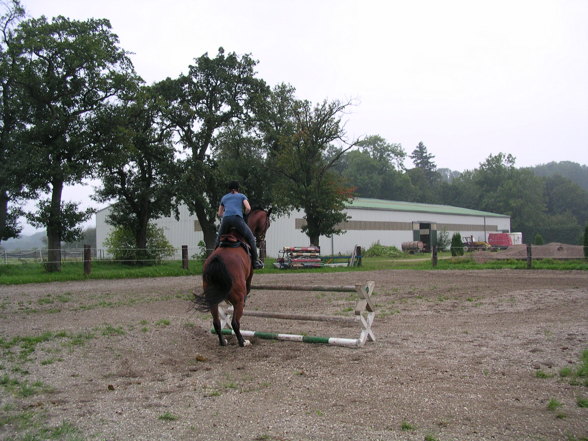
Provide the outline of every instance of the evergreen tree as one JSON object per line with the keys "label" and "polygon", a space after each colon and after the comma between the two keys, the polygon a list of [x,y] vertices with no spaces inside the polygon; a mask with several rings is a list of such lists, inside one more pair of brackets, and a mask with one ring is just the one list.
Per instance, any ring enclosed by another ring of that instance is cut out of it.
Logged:
{"label": "evergreen tree", "polygon": [[462,240],[461,235],[459,232],[455,232],[452,237],[450,251],[451,249],[451,255],[454,256],[462,256],[464,253],[464,248]]}

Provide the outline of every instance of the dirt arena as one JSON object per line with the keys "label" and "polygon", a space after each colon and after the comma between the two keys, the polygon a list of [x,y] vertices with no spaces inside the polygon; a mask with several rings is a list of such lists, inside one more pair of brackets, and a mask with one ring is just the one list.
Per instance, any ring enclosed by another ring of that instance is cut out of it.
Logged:
{"label": "dirt arena", "polygon": [[[27,412],[51,428],[66,422],[76,429],[70,440],[270,440],[283,441],[316,440],[548,440],[577,441],[588,438],[588,408],[580,407],[577,400],[588,400],[588,388],[559,375],[560,369],[578,367],[582,351],[588,350],[588,272],[534,271],[390,271],[319,274],[256,274],[254,283],[345,285],[375,280],[376,316],[373,327],[377,341],[358,348],[253,339],[251,347],[239,348],[233,338],[228,347],[219,347],[216,336],[210,334],[210,316],[191,310],[190,293],[200,280],[194,277],[74,282],[0,287],[1,377],[22,384],[42,384],[35,393],[22,397],[5,381],[0,390],[0,439],[23,439],[29,427],[17,424],[16,414]],[[315,314],[352,314],[353,294],[339,293],[253,291],[245,308]],[[262,331],[358,338],[359,328],[329,323],[279,321],[245,316],[241,328]]]}

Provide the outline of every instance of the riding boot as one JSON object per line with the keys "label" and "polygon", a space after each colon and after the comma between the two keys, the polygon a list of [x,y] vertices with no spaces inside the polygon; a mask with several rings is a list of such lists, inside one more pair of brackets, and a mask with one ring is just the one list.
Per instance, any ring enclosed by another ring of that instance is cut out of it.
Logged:
{"label": "riding boot", "polygon": [[262,269],[264,268],[264,264],[258,257],[257,251],[256,247],[251,246],[250,248],[253,267],[255,269]]}

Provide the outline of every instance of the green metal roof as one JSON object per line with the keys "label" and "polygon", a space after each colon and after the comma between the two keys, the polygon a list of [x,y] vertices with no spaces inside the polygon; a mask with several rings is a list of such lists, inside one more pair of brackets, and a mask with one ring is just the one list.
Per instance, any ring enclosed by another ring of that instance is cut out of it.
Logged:
{"label": "green metal roof", "polygon": [[393,201],[377,199],[361,198],[356,198],[350,203],[346,205],[350,208],[357,209],[388,210],[389,211],[399,211],[429,213],[457,215],[472,216],[499,217],[507,218],[510,216],[500,214],[446,205],[441,205],[420,203],[399,201]]}

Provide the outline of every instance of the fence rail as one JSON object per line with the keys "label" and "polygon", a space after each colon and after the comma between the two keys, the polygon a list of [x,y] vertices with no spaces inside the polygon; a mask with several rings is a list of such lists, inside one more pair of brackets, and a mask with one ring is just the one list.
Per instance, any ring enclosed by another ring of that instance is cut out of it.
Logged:
{"label": "fence rail", "polygon": [[[83,248],[68,248],[60,250],[60,263],[96,261],[105,261],[119,263],[156,263],[166,261],[182,261],[182,266],[187,269],[189,260],[194,260],[202,258],[203,249],[199,246],[189,247],[184,245],[180,248],[174,248],[173,253],[158,257],[158,251],[167,251],[154,249],[124,249],[125,258],[114,258],[106,249],[87,246]],[[56,263],[49,261],[49,249],[18,250],[14,251],[0,250],[0,264],[4,264],[49,263]],[[546,257],[534,252],[536,245],[526,245],[526,255],[510,256],[503,257],[514,260],[527,260],[528,267],[531,268],[533,260],[548,258],[555,260],[578,259],[584,259],[583,255],[564,257],[566,256],[554,256]],[[438,252],[437,247],[433,247],[432,252],[422,254],[430,254],[433,266],[438,264]],[[488,250],[484,253],[495,254]],[[542,247],[538,246],[537,250]]]}
{"label": "fence rail", "polygon": [[[153,249],[121,249],[127,257],[123,258],[116,258],[105,249],[101,248],[93,248],[89,247],[60,249],[60,263],[75,262],[83,262],[89,258],[92,260],[123,263],[134,262],[155,263],[153,262],[199,259],[202,249],[197,246],[192,247],[184,246],[180,248],[174,248],[173,253],[160,257],[158,252],[168,251],[167,249],[163,250]],[[42,249],[18,250],[0,250],[0,264],[50,263],[56,263],[49,261],[49,248]]]}

